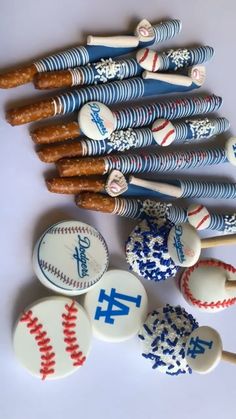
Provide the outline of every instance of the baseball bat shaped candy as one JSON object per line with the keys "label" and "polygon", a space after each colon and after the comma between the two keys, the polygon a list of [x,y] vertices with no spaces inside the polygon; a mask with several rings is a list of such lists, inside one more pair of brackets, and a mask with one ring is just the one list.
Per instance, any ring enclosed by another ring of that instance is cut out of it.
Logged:
{"label": "baseball bat shaped candy", "polygon": [[57,124],[35,129],[31,134],[32,140],[37,144],[47,144],[77,138],[82,135],[94,140],[104,140],[110,137],[113,132],[126,128],[139,127],[151,124],[156,119],[162,118],[169,119],[175,119],[214,112],[220,108],[222,104],[222,98],[214,94],[209,96],[198,96],[178,98],[153,104],[134,107],[125,108],[114,112],[105,105],[99,102],[93,102],[85,104],[79,112],[78,119],[79,122],[73,121],[73,122]]}
{"label": "baseball bat shaped candy", "polygon": [[235,166],[236,164],[236,137],[232,137],[226,141],[226,146],[206,149],[201,149],[194,151],[174,151],[163,153],[151,152],[147,153],[120,155],[115,155],[100,157],[94,157],[67,159],[62,159],[56,163],[60,176],[64,177],[96,175],[102,175],[109,173],[113,170],[119,170],[122,174],[144,173],[153,172],[157,173],[181,170],[220,164],[228,162]]}
{"label": "baseball bat shaped candy", "polygon": [[37,73],[62,70],[75,67],[82,66],[90,62],[94,62],[102,58],[107,58],[122,55],[133,51],[137,48],[143,48],[172,38],[180,32],[182,23],[178,20],[168,20],[152,26],[145,18],[137,26],[133,36],[103,37],[97,37],[89,36],[87,40],[88,46],[75,47],[44,58],[33,63],[5,73],[0,75],[0,88],[9,88],[18,86],[30,82]]}
{"label": "baseball bat shaped candy", "polygon": [[134,148],[141,148],[149,146],[169,146],[173,141],[181,143],[198,140],[208,139],[214,135],[222,133],[229,129],[229,121],[225,118],[199,118],[197,119],[192,119],[169,122],[171,121],[161,119],[154,122],[152,129],[146,128],[132,129],[116,131],[112,133],[109,139],[105,140],[101,140],[81,139],[81,141],[75,140],[72,142],[55,145],[50,145],[41,149],[37,154],[42,161],[50,163],[66,157],[91,156],[96,156],[105,154],[109,154],[113,152],[122,152]]}
{"label": "baseball bat shaped candy", "polygon": [[213,48],[208,46],[196,47],[198,48],[186,49],[186,48],[174,50],[173,49],[158,53],[147,48],[139,50],[136,55],[136,58],[124,59],[117,59],[113,60],[111,57],[107,59],[102,58],[100,62],[90,63],[87,65],[60,71],[42,73],[38,73],[34,78],[34,84],[37,89],[46,89],[77,86],[80,85],[88,85],[104,83],[114,80],[120,80],[140,76],[144,69],[152,72],[163,71],[176,71],[182,68],[204,63],[210,60],[214,53]]}
{"label": "baseball bat shaped candy", "polygon": [[234,364],[236,363],[236,354],[230,352],[224,351],[221,338],[218,332],[210,327],[204,326],[199,326],[195,318],[183,308],[179,306],[174,307],[167,305],[150,313],[139,332],[139,337],[142,343],[142,355],[152,367],[153,370],[173,376],[182,374],[195,372],[205,374],[211,372],[218,365],[221,360],[227,361]]}
{"label": "baseball bat shaped candy", "polygon": [[[145,71],[142,73],[142,77],[131,78],[126,80],[115,81],[101,85],[84,87],[79,89],[75,88],[68,92],[50,98],[45,100],[16,108],[7,111],[6,118],[11,125],[19,125],[34,121],[39,120],[58,115],[71,113],[80,109],[86,102],[93,101],[101,101],[105,104],[110,104],[131,101],[135,99],[156,96],[167,93],[186,92],[197,89],[203,85],[206,77],[206,71],[204,66],[195,66],[188,69],[187,74],[156,73]],[[98,117],[97,108],[92,111],[95,112],[94,117],[99,125],[101,130],[103,130],[103,125]]]}
{"label": "baseball bat shaped candy", "polygon": [[236,269],[231,265],[219,260],[211,259],[203,259],[198,261],[195,265],[184,270],[181,276],[179,284],[181,292],[186,301],[192,306],[202,311],[213,313],[220,311],[232,306],[236,303]]}
{"label": "baseball bat shaped candy", "polygon": [[213,182],[184,180],[158,180],[160,181],[141,179],[132,175],[126,180],[125,176],[119,171],[113,170],[109,175],[106,181],[105,189],[109,196],[116,196],[123,195],[137,198],[142,197],[163,199],[184,198],[190,197],[199,198],[213,198],[218,199],[223,198],[225,199],[236,198],[236,184],[234,183]]}

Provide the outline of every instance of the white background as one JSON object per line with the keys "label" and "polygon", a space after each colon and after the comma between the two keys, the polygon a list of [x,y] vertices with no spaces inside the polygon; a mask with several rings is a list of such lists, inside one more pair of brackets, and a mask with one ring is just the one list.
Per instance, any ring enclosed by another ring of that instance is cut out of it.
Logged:
{"label": "white background", "polygon": [[[108,419],[122,418],[127,419],[182,418],[230,418],[235,416],[235,386],[236,366],[222,363],[214,372],[206,376],[199,375],[171,377],[152,371],[149,365],[140,355],[141,350],[137,338],[122,344],[109,345],[94,339],[91,354],[85,366],[71,377],[57,382],[42,382],[30,376],[17,362],[12,351],[12,329],[18,315],[25,306],[38,298],[50,294],[37,280],[33,273],[31,262],[32,247],[37,237],[51,224],[66,218],[74,218],[90,223],[99,229],[108,243],[111,256],[111,266],[126,268],[124,253],[124,243],[134,223],[117,217],[80,211],[74,206],[72,197],[51,195],[44,185],[44,175],[52,170],[38,160],[26,126],[13,128],[6,123],[4,116],[5,108],[45,95],[35,91],[31,85],[0,92],[1,107],[0,124],[1,146],[1,224],[0,231],[1,243],[0,344],[0,415],[4,419],[58,418],[75,417],[85,419],[99,418]],[[219,113],[231,121],[231,134],[236,131],[235,112],[235,49],[236,27],[235,23],[236,3],[232,1],[211,0],[189,1],[147,1],[121,0],[117,1],[47,0],[0,0],[0,64],[2,69],[24,62],[51,52],[84,42],[85,34],[127,32],[128,27],[133,28],[139,19],[145,17],[154,22],[168,17],[179,18],[183,23],[182,33],[166,46],[186,46],[200,44],[212,45],[215,49],[215,58],[208,66],[208,76],[204,91],[224,96],[224,104]],[[150,299],[150,309],[167,303],[184,305],[203,324],[213,325],[221,334],[226,350],[236,351],[235,317],[236,307],[214,315],[201,314],[187,306],[171,279],[161,284],[145,283]],[[235,169],[229,165],[201,170],[201,176],[235,178]],[[204,252],[234,264],[235,247]],[[210,202],[212,207],[235,210],[235,201],[219,202]],[[217,141],[224,142],[228,134]]]}

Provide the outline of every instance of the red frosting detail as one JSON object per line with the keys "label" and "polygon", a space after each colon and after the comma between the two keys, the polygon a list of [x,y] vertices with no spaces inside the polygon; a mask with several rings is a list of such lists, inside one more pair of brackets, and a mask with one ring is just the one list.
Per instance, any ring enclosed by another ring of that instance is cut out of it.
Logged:
{"label": "red frosting detail", "polygon": [[63,327],[64,341],[67,345],[66,350],[70,355],[70,356],[73,361],[73,366],[82,366],[86,359],[86,358],[80,350],[79,352],[79,345],[77,341],[76,332],[75,330],[76,326],[77,314],[78,310],[75,305],[75,301],[72,301],[71,305],[67,304],[65,306],[65,313],[62,314],[62,320],[63,318],[62,325]]}
{"label": "red frosting detail", "polygon": [[146,49],[145,48],[144,53],[140,59],[139,58],[139,63],[141,63],[145,60],[149,53],[149,51],[150,50]]}
{"label": "red frosting detail", "polygon": [[29,330],[30,334],[33,334],[39,348],[40,353],[42,353],[41,358],[41,364],[40,373],[42,377],[42,380],[44,380],[50,375],[54,374],[55,370],[53,367],[55,366],[55,353],[53,352],[53,348],[51,344],[51,339],[47,336],[47,332],[43,328],[42,324],[40,324],[37,317],[33,317],[32,311],[31,310],[24,312],[20,320],[22,322],[26,322],[26,325]]}
{"label": "red frosting detail", "polygon": [[208,308],[212,309],[217,308],[226,308],[236,303],[236,297],[222,300],[224,301],[208,302],[204,301],[194,298],[194,297],[189,287],[189,283],[190,277],[193,271],[199,267],[207,265],[210,266],[222,268],[232,273],[236,273],[236,269],[231,265],[220,261],[214,260],[199,260],[196,264],[189,268],[185,270],[180,280],[180,284],[183,291],[185,295],[191,303],[195,306],[206,309]]}

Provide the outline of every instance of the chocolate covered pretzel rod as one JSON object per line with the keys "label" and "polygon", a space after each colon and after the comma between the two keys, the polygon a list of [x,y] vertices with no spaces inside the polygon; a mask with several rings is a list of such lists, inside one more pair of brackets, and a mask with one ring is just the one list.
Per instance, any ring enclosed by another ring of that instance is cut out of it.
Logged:
{"label": "chocolate covered pretzel rod", "polygon": [[[170,120],[202,114],[206,114],[218,110],[222,104],[222,98],[213,94],[209,96],[197,96],[178,98],[149,105],[144,105],[137,107],[131,107],[113,112],[106,106],[102,104],[96,103],[99,117],[102,122],[104,127],[103,134],[99,132],[98,127],[93,121],[91,117],[91,104],[87,104],[83,106],[79,113],[84,115],[80,119],[87,137],[95,140],[100,135],[99,139],[105,139],[109,137],[113,131],[131,127],[139,127],[151,124],[155,119],[164,118]],[[76,138],[82,134],[80,125],[75,120],[74,122],[64,123],[39,128],[31,132],[31,137],[36,144],[47,144]],[[88,117],[90,117],[89,124],[88,124]],[[85,128],[89,125],[89,128]]]}
{"label": "chocolate covered pretzel rod", "polygon": [[[203,85],[205,78],[205,67],[201,66],[195,66],[188,70],[188,75],[180,74],[175,74],[153,73],[146,71],[142,74],[142,78],[138,77],[124,80],[107,83],[102,85],[86,87],[79,89],[75,89],[63,94],[39,102],[9,110],[6,115],[7,121],[12,125],[19,125],[34,121],[39,120],[57,115],[70,113],[80,109],[86,102],[99,100],[106,104],[116,103],[130,101],[134,99],[155,96],[166,93],[183,92],[191,91],[198,88]],[[105,130],[104,129],[98,116],[96,108],[94,118],[101,131]]]}
{"label": "chocolate covered pretzel rod", "polygon": [[113,132],[108,140],[93,140],[89,139],[75,140],[70,143],[55,145],[50,145],[41,149],[38,153],[39,158],[43,161],[48,163],[53,162],[66,157],[93,156],[108,154],[115,152],[122,152],[134,148],[141,148],[149,146],[168,146],[174,141],[179,143],[197,140],[208,139],[213,136],[221,133],[229,129],[229,121],[225,118],[198,118],[194,119],[175,121],[171,122],[166,120],[161,119],[155,121],[151,129],[147,128],[122,130]]}
{"label": "chocolate covered pretzel rod", "polygon": [[[188,212],[184,209],[169,203],[147,200],[142,201],[138,199],[124,198],[114,198],[102,195],[103,194],[88,192],[82,192],[76,198],[76,205],[79,207],[84,209],[113,214],[133,219],[138,219],[142,218],[146,215],[151,217],[168,219],[175,224],[177,223],[189,221],[189,210]],[[212,211],[208,211],[209,216],[208,221],[202,229],[206,229],[224,232],[225,233],[236,233],[236,214],[220,214]]]}
{"label": "chocolate covered pretzel rod", "polygon": [[70,87],[80,85],[88,85],[104,83],[114,80],[122,80],[127,78],[140,76],[144,69],[151,71],[175,71],[179,69],[204,63],[211,59],[214,53],[214,48],[207,46],[188,49],[184,48],[175,50],[171,49],[160,53],[147,49],[142,49],[137,52],[136,58],[124,59],[119,59],[113,60],[111,57],[107,59],[102,58],[101,61],[83,66],[62,71],[58,71],[42,73],[38,73],[34,78],[34,84],[37,89],[47,89],[65,87]]}
{"label": "chocolate covered pretzel rod", "polygon": [[108,156],[102,157],[88,158],[62,159],[56,163],[60,176],[64,177],[90,175],[102,175],[110,172],[113,170],[118,170],[124,174],[129,173],[138,173],[176,171],[182,169],[187,169],[230,162],[231,164],[236,165],[236,138],[232,137],[227,142],[225,147],[218,147],[193,151],[185,151],[162,153],[141,153],[138,155],[133,154]]}
{"label": "chocolate covered pretzel rod", "polygon": [[[101,58],[107,58],[122,55],[131,52],[138,47],[140,48],[149,46],[155,43],[159,43],[172,38],[180,32],[181,28],[181,22],[178,20],[167,20],[158,24],[153,26],[144,18],[137,26],[134,36],[126,37],[113,37],[113,45],[107,45],[106,38],[98,45],[92,46],[93,42],[93,37],[88,37],[89,45],[87,46],[75,47],[50,56],[46,57],[31,64],[17,69],[6,72],[0,75],[0,88],[9,88],[30,82],[37,73],[52,71],[56,71],[75,67],[99,60]],[[115,41],[119,40],[119,44]]]}

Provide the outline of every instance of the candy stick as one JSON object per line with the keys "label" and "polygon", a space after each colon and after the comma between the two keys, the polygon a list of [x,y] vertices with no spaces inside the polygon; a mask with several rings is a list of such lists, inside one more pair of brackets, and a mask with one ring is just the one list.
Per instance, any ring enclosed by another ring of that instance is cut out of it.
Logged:
{"label": "candy stick", "polygon": [[[57,115],[70,113],[80,109],[83,104],[90,101],[94,101],[98,100],[108,104],[130,101],[137,98],[141,98],[155,96],[166,93],[181,92],[187,92],[198,88],[203,85],[205,78],[205,67],[201,66],[195,66],[188,70],[188,75],[166,74],[143,72],[143,78],[138,77],[124,80],[107,83],[102,85],[85,87],[81,89],[75,89],[67,93],[52,97],[46,100],[28,105],[9,110],[6,115],[7,121],[12,125],[19,125]],[[98,116],[98,109],[92,109],[94,119],[102,132],[105,130]]]}
{"label": "candy stick", "polygon": [[207,208],[200,204],[192,204],[188,207],[187,212],[188,222],[197,230],[202,230],[206,229],[211,225],[213,229],[220,231],[227,232],[225,233],[236,232],[236,213],[230,215],[228,214],[210,214]]}
{"label": "candy stick", "polygon": [[[102,58],[101,61],[84,66],[79,67],[62,71],[39,73],[34,77],[34,84],[37,89],[46,89],[64,87],[70,87],[80,85],[87,85],[103,83],[113,80],[120,80],[141,75],[144,69],[152,71],[165,71],[170,70],[175,71],[181,68],[192,66],[204,63],[212,58],[214,51],[212,47],[206,46],[190,49],[169,50],[160,53],[147,49],[143,49],[138,52],[136,58],[114,60],[111,58],[106,59]],[[155,69],[151,64],[151,57],[154,53],[153,59],[155,63]],[[157,60],[154,58],[158,56]]]}
{"label": "candy stick", "polygon": [[236,269],[231,265],[225,263],[219,260],[209,259],[198,260],[196,264],[189,268],[185,269],[181,276],[179,284],[182,295],[189,304],[202,311],[213,313],[220,311],[232,306],[236,303]]}
{"label": "candy stick", "polygon": [[46,184],[49,191],[51,192],[63,194],[77,194],[83,191],[100,192],[104,191],[105,187],[105,181],[104,177],[100,176],[91,176],[89,177],[80,177],[58,178],[54,178],[46,180]]}
{"label": "candy stick", "polygon": [[121,47],[113,46],[109,47],[105,46],[84,46],[68,49],[64,51],[44,58],[24,67],[9,71],[4,74],[0,75],[0,88],[8,88],[13,87],[30,82],[33,78],[35,74],[48,71],[56,71],[75,67],[99,60],[101,58],[107,58],[122,55],[130,52],[139,47],[149,46],[155,43],[159,43],[172,38],[180,32],[181,28],[181,22],[178,20],[168,20],[156,25],[152,26],[148,21],[144,19],[137,26],[132,42],[135,40],[135,44],[128,46],[127,43]]}
{"label": "candy stick", "polygon": [[196,328],[190,335],[186,344],[186,360],[189,366],[192,370],[197,372],[201,374],[205,374],[210,372],[215,369],[221,360],[234,364],[236,364],[236,353],[233,353],[223,350],[223,346],[221,338],[218,332],[214,329],[206,326],[201,326],[203,327]]}
{"label": "candy stick", "polygon": [[166,120],[158,120],[154,122],[155,130],[146,128],[122,130],[113,132],[108,140],[98,140],[84,139],[80,141],[75,140],[69,144],[52,145],[41,149],[38,153],[39,158],[46,163],[54,162],[62,158],[68,157],[89,156],[95,156],[112,153],[118,151],[122,152],[134,148],[141,148],[154,145],[167,145],[171,144],[173,140],[180,142],[185,142],[196,139],[207,139],[214,135],[221,133],[229,129],[229,121],[225,118],[200,118],[196,119],[176,121],[171,122]]}
{"label": "candy stick", "polygon": [[182,266],[187,267],[193,266],[198,260],[202,249],[220,246],[235,244],[236,242],[236,234],[231,234],[227,235],[208,238],[200,239],[195,228],[189,224],[185,223],[174,225],[174,227],[169,232],[167,245],[169,254],[174,263],[178,266]]}
{"label": "candy stick", "polygon": [[202,150],[190,151],[185,151],[162,153],[144,153],[137,155],[135,154],[107,156],[103,157],[72,159],[62,159],[56,163],[60,176],[65,176],[100,175],[108,173],[115,169],[118,170],[124,174],[129,173],[138,173],[175,171],[179,170],[218,164],[229,162],[235,166],[236,164],[236,138],[232,136],[227,142],[225,147],[221,147]]}
{"label": "candy stick", "polygon": [[[106,106],[100,103],[96,103],[100,120],[102,120],[105,129],[102,136],[91,114],[91,104],[85,104],[78,113],[83,113],[84,119],[80,117],[80,123],[82,123],[84,133],[88,138],[95,139],[105,139],[109,137],[114,130],[118,130],[130,127],[136,127],[148,125],[153,122],[156,118],[160,118],[173,119],[201,114],[206,114],[218,110],[222,104],[222,98],[218,96],[213,95],[209,96],[202,96],[184,97],[149,105],[144,105],[137,107],[133,107],[125,108],[119,111],[113,112]],[[39,128],[31,132],[31,137],[36,144],[45,144],[62,141],[75,138],[82,134],[80,125],[75,122],[65,123]],[[89,125],[89,129],[85,128]],[[109,126],[107,123],[109,120]]]}

